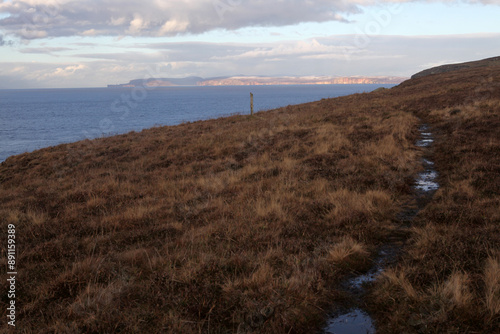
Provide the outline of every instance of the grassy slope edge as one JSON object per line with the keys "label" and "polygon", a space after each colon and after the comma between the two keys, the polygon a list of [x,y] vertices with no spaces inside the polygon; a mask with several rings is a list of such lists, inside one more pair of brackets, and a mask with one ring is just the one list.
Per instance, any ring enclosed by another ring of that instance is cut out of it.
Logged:
{"label": "grassy slope edge", "polygon": [[[396,227],[399,208],[411,195],[411,187],[423,151],[414,146],[420,117],[434,126],[437,137],[435,159],[442,187],[435,200],[418,218],[400,264],[389,270],[370,292],[369,300],[380,329],[388,332],[486,330],[498,324],[499,282],[494,279],[498,269],[498,181],[498,121],[500,102],[499,69],[475,68],[407,81],[393,89],[332,99],[259,113],[253,117],[241,116],[152,129],[136,133],[58,146],[10,158],[0,165],[0,225],[16,224],[19,248],[18,326],[28,332],[126,332],[215,333],[254,332],[305,333],[319,327],[327,309],[343,302],[342,293],[336,289],[337,283],[354,271],[362,271],[370,266],[370,260]],[[6,294],[1,294],[0,303],[5,313]],[[7,290],[7,281],[1,281],[1,291]]]}

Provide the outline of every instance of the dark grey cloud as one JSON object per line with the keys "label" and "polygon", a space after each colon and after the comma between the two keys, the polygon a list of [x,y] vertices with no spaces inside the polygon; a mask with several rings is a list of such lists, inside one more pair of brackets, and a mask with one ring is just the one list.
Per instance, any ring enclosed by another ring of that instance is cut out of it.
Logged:
{"label": "dark grey cloud", "polygon": [[0,2],[0,29],[5,33],[25,39],[36,39],[61,36],[168,36],[183,34],[198,34],[217,29],[235,30],[241,28],[255,26],[267,27],[292,25],[307,22],[320,22],[333,21],[348,22],[346,15],[359,13],[367,6],[400,3],[415,1],[427,2],[500,4],[498,0],[317,0],[313,1],[295,0],[283,0],[277,1],[257,0],[141,0],[13,0]]}
{"label": "dark grey cloud", "polygon": [[33,39],[57,36],[88,35],[135,36],[170,36],[180,34],[197,34],[216,29],[224,29],[233,30],[250,26],[283,26],[306,22],[347,21],[342,15],[361,12],[354,1],[342,0],[317,0],[313,2],[298,0],[271,1],[259,0],[190,0],[186,1],[124,0],[12,0],[14,1],[0,3],[0,12],[10,15],[0,20],[0,28],[9,33],[25,39]]}
{"label": "dark grey cloud", "polygon": [[5,45],[9,46],[13,45],[13,42],[12,41],[8,41],[4,40],[4,36],[0,34],[0,46],[5,46]]}

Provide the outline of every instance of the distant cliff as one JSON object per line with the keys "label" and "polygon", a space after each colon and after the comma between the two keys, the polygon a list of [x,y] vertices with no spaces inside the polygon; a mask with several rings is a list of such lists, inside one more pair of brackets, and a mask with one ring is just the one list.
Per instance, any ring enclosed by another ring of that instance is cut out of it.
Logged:
{"label": "distant cliff", "polygon": [[181,78],[157,78],[141,79],[131,80],[128,84],[107,85],[111,88],[118,87],[156,87],[179,86],[196,86],[200,82],[206,79],[199,77],[195,77],[191,77]]}
{"label": "distant cliff", "polygon": [[425,70],[418,73],[412,76],[411,79],[421,78],[426,76],[435,74],[444,73],[461,70],[461,69],[474,68],[485,67],[500,66],[500,57],[495,57],[491,58],[485,59],[484,60],[455,64],[449,64],[436,67]]}
{"label": "distant cliff", "polygon": [[109,88],[136,87],[157,87],[180,86],[219,86],[242,85],[298,85],[302,84],[306,85],[317,84],[399,84],[408,78],[385,76],[361,77],[362,76],[346,77],[310,76],[304,77],[275,77],[253,76],[232,76],[230,77],[202,78],[200,77],[174,78],[155,78],[131,80],[128,84],[108,85]]}

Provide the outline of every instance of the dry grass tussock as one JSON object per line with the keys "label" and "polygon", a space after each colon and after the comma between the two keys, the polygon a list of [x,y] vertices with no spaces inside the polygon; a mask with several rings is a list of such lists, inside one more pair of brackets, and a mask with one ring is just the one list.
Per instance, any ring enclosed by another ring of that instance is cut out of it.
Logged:
{"label": "dry grass tussock", "polygon": [[486,263],[484,272],[485,294],[485,305],[491,316],[493,318],[500,314],[500,259],[497,257],[489,257]]}
{"label": "dry grass tussock", "polygon": [[369,253],[368,253],[364,245],[357,242],[351,238],[347,237],[340,242],[336,244],[328,251],[327,255],[327,259],[332,262],[336,264],[346,264],[348,258],[357,257],[367,257]]}
{"label": "dry grass tussock", "polygon": [[398,206],[409,193],[412,177],[418,165],[418,152],[412,149],[418,126],[417,117],[398,109],[387,110],[381,102],[375,107],[373,100],[382,98],[374,92],[259,113],[253,117],[240,116],[152,129],[141,132],[58,146],[10,158],[0,165],[1,224],[15,223],[18,231],[20,288],[18,300],[18,326],[28,331],[83,332],[121,332],[229,333],[249,331],[301,333],[320,326],[327,310],[335,303],[337,282],[353,272],[364,270],[391,229]]}

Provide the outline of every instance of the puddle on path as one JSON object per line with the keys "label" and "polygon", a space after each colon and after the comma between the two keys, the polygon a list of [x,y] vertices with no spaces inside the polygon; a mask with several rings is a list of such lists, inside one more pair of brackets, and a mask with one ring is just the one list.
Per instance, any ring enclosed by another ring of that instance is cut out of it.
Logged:
{"label": "puddle on path", "polygon": [[370,283],[376,280],[388,263],[395,259],[397,254],[397,250],[395,246],[389,245],[385,245],[379,252],[377,256],[371,269],[366,273],[362,275],[357,276],[350,279],[345,283],[343,287],[347,290],[359,295],[364,292],[363,287],[365,284]]}
{"label": "puddle on path", "polygon": [[[359,307],[352,307],[354,308],[342,309],[331,315],[323,329],[323,333],[328,334],[371,334],[376,332],[374,322],[368,314]],[[374,262],[373,266],[367,273],[353,277],[342,284],[343,290],[350,294],[356,305],[362,305],[361,299],[364,292],[364,286],[369,283],[372,283],[383,271],[387,264],[395,259],[400,246],[393,244],[388,244],[382,248]],[[424,158],[423,157],[422,164],[424,171],[418,174],[414,184],[415,196],[418,204],[418,208],[410,207],[402,211],[399,215],[401,221],[409,223],[428,202],[439,187],[437,180],[438,175],[434,168],[434,162]],[[416,146],[425,148],[430,147],[434,140],[428,126],[424,124],[419,129],[422,137],[416,142]]]}
{"label": "puddle on path", "polygon": [[415,189],[417,189],[425,192],[434,191],[438,189],[440,185],[436,182],[437,176],[438,176],[436,171],[431,169],[429,169],[419,174],[419,175],[416,182]]}
{"label": "puddle on path", "polygon": [[334,319],[330,320],[325,328],[324,333],[333,334],[344,334],[361,333],[365,334],[368,333],[370,334],[375,333],[375,328],[372,320],[368,314],[363,311],[359,309],[354,309],[348,313],[339,316]]}

